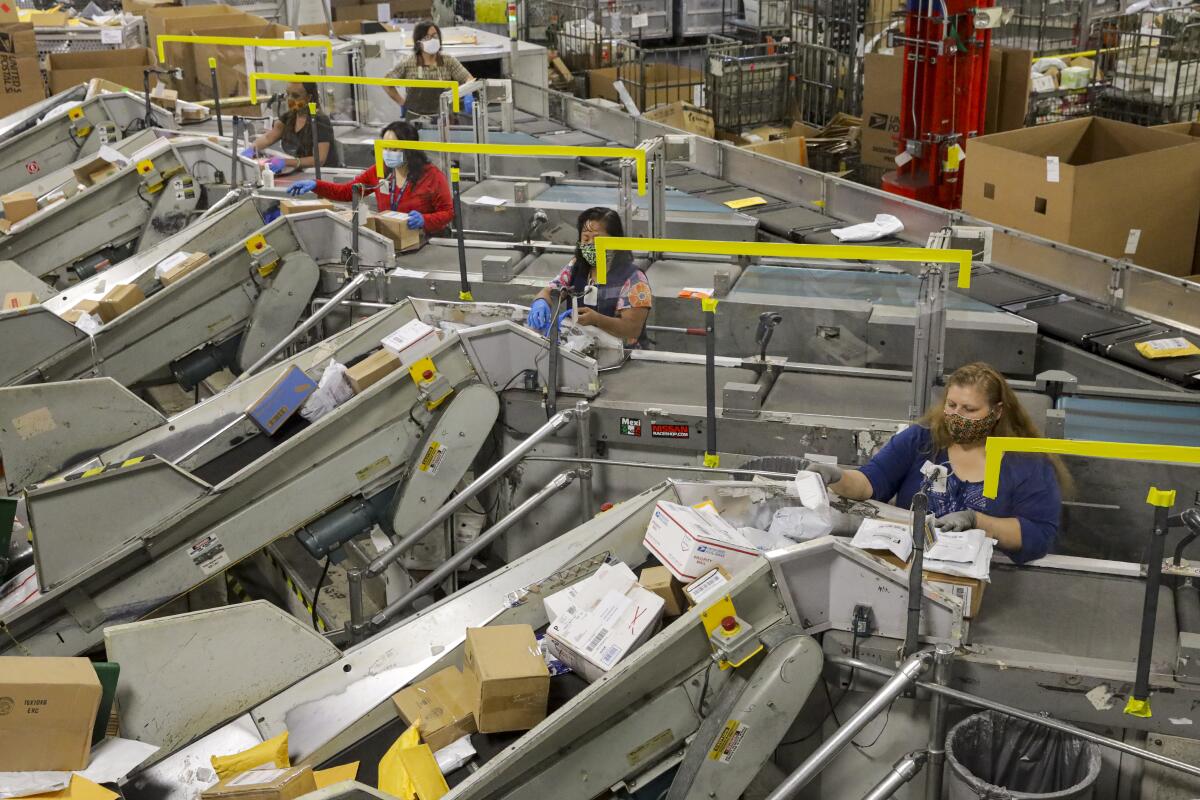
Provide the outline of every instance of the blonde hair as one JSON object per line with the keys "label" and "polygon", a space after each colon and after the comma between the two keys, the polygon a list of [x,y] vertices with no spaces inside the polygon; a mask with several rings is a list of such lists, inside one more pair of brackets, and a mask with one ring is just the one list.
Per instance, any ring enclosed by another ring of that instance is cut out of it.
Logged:
{"label": "blonde hair", "polygon": [[[989,364],[982,362],[973,362],[960,367],[951,374],[946,382],[947,391],[952,386],[969,387],[978,390],[992,407],[1001,406],[1000,416],[989,436],[1041,438],[1042,434],[1002,374]],[[944,396],[943,400],[930,408],[920,422],[930,429],[934,453],[945,451],[953,442],[945,419]],[[1060,492],[1065,496],[1073,483],[1070,473],[1057,455],[1049,455],[1060,486]]]}

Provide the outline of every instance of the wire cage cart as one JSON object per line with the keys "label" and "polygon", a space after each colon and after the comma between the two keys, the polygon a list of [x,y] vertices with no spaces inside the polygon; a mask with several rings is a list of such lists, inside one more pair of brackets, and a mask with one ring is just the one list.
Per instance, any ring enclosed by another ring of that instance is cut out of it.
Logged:
{"label": "wire cage cart", "polygon": [[142,18],[136,17],[121,25],[103,26],[90,26],[38,27],[33,30],[39,58],[52,54],[137,48],[146,46],[145,22]]}
{"label": "wire cage cart", "polygon": [[1101,45],[1097,63],[1100,70],[1108,75],[1109,82],[1096,101],[1096,115],[1144,125],[1152,125],[1193,120],[1200,107],[1200,12],[1194,6],[1161,11],[1130,14],[1101,21],[1097,38]]}
{"label": "wire cage cart", "polygon": [[839,114],[862,115],[863,54],[889,48],[889,32],[898,29],[902,22],[902,0],[805,0],[794,10],[792,35],[797,47],[797,100],[800,119],[810,125],[823,126]]}
{"label": "wire cage cart", "polygon": [[706,84],[706,67],[709,56],[737,48],[741,44],[731,38],[710,33],[701,43],[677,47],[648,48],[629,42],[618,43],[615,48],[615,79],[621,81],[639,109],[645,111],[662,104],[683,101],[699,107],[707,107]]}
{"label": "wire cage cart", "polygon": [[673,10],[670,0],[546,0],[542,13],[545,19],[546,43],[557,51],[559,56],[571,71],[601,68],[615,64],[615,48],[620,41],[640,42],[669,38],[673,35]]}
{"label": "wire cage cart", "polygon": [[768,37],[780,39],[790,35],[794,4],[793,0],[722,0],[723,27],[721,32],[752,43],[763,42]]}
{"label": "wire cage cart", "polygon": [[708,55],[705,70],[705,99],[713,117],[715,127],[719,130],[736,131],[751,126],[782,122],[790,116],[796,67],[796,49],[789,43],[732,44],[717,48]]}

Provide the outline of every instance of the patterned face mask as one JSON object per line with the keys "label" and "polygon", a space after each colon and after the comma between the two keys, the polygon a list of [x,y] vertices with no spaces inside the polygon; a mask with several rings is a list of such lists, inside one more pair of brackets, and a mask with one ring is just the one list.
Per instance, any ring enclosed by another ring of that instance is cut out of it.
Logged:
{"label": "patterned face mask", "polygon": [[951,439],[957,444],[969,444],[982,440],[988,436],[999,418],[999,409],[995,408],[986,417],[979,419],[969,419],[953,413],[945,413],[944,418]]}
{"label": "patterned face mask", "polygon": [[588,264],[590,266],[595,266],[596,260],[596,248],[595,243],[581,243],[579,247],[584,259]]}

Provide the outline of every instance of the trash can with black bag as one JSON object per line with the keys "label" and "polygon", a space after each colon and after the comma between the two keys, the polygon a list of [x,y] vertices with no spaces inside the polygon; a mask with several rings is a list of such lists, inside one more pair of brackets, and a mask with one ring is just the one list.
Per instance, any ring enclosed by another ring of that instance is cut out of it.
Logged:
{"label": "trash can with black bag", "polygon": [[985,711],[962,720],[949,731],[946,743],[948,800],[972,800],[978,798],[1023,800],[1027,798],[1071,800],[1092,798],[1101,763],[1099,748],[1093,743],[1046,727],[991,711]]}

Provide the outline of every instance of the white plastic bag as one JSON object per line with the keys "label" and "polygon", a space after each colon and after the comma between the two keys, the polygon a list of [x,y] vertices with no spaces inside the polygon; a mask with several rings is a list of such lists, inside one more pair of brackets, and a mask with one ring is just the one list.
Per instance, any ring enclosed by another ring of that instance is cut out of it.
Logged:
{"label": "white plastic bag", "polygon": [[872,222],[863,223],[842,228],[831,229],[831,233],[841,242],[871,241],[891,236],[903,231],[904,227],[902,222],[895,216],[887,214],[878,214]]}
{"label": "white plastic bag", "polygon": [[354,396],[354,392],[348,380],[346,366],[332,360],[326,367],[318,383],[317,388],[300,409],[301,416],[310,423],[315,422]]}

